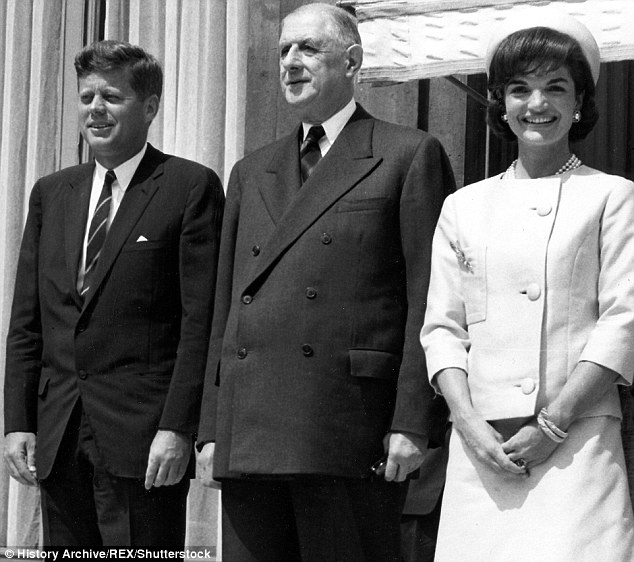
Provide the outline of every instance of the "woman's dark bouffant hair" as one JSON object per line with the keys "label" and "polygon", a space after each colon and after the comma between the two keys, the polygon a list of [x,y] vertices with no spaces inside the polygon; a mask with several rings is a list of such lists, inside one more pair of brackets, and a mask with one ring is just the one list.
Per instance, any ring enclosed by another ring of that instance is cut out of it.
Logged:
{"label": "woman's dark bouffant hair", "polygon": [[505,38],[500,44],[491,60],[488,79],[489,103],[487,111],[487,122],[496,135],[510,141],[517,141],[507,122],[502,121],[501,117],[505,112],[504,95],[506,87],[512,79],[540,71],[547,72],[565,66],[569,71],[574,83],[576,94],[584,94],[581,109],[581,119],[579,123],[573,123],[569,133],[570,141],[581,140],[592,130],[599,117],[595,102],[595,85],[589,65],[578,43],[570,36],[547,27],[536,27],[515,32]]}

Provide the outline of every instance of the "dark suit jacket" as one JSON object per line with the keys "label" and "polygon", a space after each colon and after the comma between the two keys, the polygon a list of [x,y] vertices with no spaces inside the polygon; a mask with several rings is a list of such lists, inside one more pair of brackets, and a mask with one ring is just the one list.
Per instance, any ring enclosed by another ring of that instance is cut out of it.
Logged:
{"label": "dark suit jacket", "polygon": [[424,357],[419,341],[428,284],[432,235],[445,195],[455,188],[449,162],[439,142],[426,133],[376,120],[359,107],[338,138],[299,192],[298,130],[238,162],[232,171],[223,226],[216,305],[199,432],[200,442],[216,439],[214,477],[235,477],[243,473],[266,474],[316,473],[357,477],[367,475],[371,464],[383,455],[382,440],[389,428],[428,435],[432,426],[434,395],[427,381]]}
{"label": "dark suit jacket", "polygon": [[149,145],[111,225],[97,268],[98,279],[83,304],[75,288],[86,225],[94,163],[75,166],[40,179],[33,188],[21,250],[7,346],[5,389],[5,432],[24,431],[37,433],[37,470],[39,479],[48,476],[73,406],[80,397],[107,469],[116,476],[143,478],[151,442],[158,428],[195,433],[197,425],[213,301],[221,218],[225,196],[215,172],[199,164],[164,154]]}

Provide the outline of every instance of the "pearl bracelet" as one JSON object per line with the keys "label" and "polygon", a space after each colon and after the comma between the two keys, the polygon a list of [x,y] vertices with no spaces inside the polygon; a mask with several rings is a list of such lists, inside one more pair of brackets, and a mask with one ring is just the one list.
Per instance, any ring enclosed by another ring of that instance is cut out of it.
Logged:
{"label": "pearl bracelet", "polygon": [[537,422],[542,431],[553,441],[557,443],[562,443],[567,438],[568,434],[559,428],[549,419],[549,415],[546,408],[542,408],[537,417]]}

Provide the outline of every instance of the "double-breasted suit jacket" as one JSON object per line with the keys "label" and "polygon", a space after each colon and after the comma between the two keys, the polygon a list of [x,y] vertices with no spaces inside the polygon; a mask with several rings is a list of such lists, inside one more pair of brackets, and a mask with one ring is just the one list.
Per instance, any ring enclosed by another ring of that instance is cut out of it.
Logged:
{"label": "double-breasted suit jacket", "polygon": [[164,154],[149,145],[112,223],[97,266],[97,280],[82,302],[76,287],[95,164],[78,165],[40,179],[33,188],[18,266],[17,279],[8,339],[5,387],[5,431],[37,432],[37,477],[47,478],[66,425],[77,399],[81,402],[107,470],[116,476],[140,478],[145,474],[151,442],[158,428],[196,433],[212,310],[219,236],[224,197],[219,180],[211,170],[199,164]]}
{"label": "double-breasted suit jacket", "polygon": [[[371,464],[383,454],[382,439],[390,429],[429,435],[434,410],[418,336],[424,313],[432,234],[444,197],[454,186],[449,162],[439,142],[430,135],[374,119],[359,107],[307,181],[300,187],[298,130],[238,162],[232,171],[223,226],[216,304],[199,437],[201,441],[217,440],[213,475],[218,478],[252,474],[291,474],[314,473],[357,477],[367,475]],[[217,393],[217,416],[211,406]]]}

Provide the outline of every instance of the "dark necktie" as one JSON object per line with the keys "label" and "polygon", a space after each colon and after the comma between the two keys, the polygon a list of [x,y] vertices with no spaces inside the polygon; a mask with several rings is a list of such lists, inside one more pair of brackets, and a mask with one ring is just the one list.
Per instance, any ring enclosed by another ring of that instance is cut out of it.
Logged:
{"label": "dark necktie", "polygon": [[112,196],[112,185],[116,178],[115,174],[112,170],[108,170],[106,174],[102,190],[89,227],[89,233],[86,251],[86,259],[85,274],[81,291],[81,297],[85,296],[91,285],[94,280],[95,272],[102,248],[105,241],[108,229],[108,219],[110,211]]}
{"label": "dark necktie", "polygon": [[312,126],[309,130],[307,135],[300,148],[300,163],[302,179],[303,184],[311,174],[321,158],[321,154],[319,146],[319,140],[326,133],[320,124],[319,126]]}

